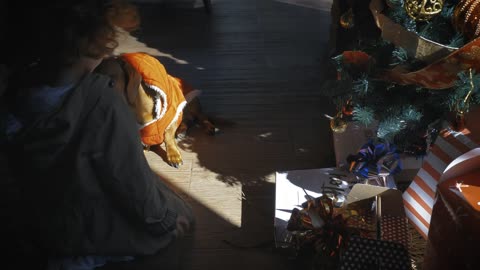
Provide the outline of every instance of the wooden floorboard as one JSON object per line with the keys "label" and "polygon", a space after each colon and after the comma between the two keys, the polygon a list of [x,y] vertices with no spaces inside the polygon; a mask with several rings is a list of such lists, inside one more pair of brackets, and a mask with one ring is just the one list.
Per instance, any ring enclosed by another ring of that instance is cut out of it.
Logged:
{"label": "wooden floorboard", "polygon": [[[214,137],[208,136],[196,127],[180,143],[185,163],[178,169],[168,167],[162,158],[153,153],[146,154],[153,169],[173,184],[193,205],[197,219],[196,232],[187,242],[178,259],[179,269],[293,269],[287,257],[273,251],[273,230],[275,171],[335,166],[331,133],[324,113],[333,114],[336,110],[330,101],[319,93],[325,69],[330,23],[329,10],[332,0],[278,0],[213,0],[211,15],[206,14],[201,5],[186,7],[169,3],[162,5],[139,3],[143,27],[135,34],[144,43],[185,62],[181,64],[167,57],[158,57],[170,73],[183,78],[203,91],[200,98],[204,110],[218,120],[222,132]],[[125,269],[166,269],[161,259],[152,259],[135,265],[127,265]]]}

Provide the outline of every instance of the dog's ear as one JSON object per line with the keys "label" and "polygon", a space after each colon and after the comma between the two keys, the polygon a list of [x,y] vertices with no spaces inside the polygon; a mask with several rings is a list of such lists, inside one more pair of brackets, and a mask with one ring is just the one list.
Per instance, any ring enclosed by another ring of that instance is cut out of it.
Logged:
{"label": "dog's ear", "polygon": [[108,59],[104,59],[95,69],[94,72],[97,73],[106,75],[110,77],[114,80],[115,86],[115,88],[119,88],[117,90],[123,89],[126,82],[124,72],[121,67],[120,62],[122,60],[115,58],[106,58]]}
{"label": "dog's ear", "polygon": [[110,77],[113,83],[113,89],[120,94],[127,103],[128,103],[127,97],[125,95],[125,91],[127,80],[125,73],[121,66],[121,60],[117,58],[108,58],[103,60],[95,69],[94,72],[95,73],[106,75]]}
{"label": "dog's ear", "polygon": [[103,60],[101,64],[95,69],[95,72],[98,73],[110,76],[114,82],[114,88],[126,99],[127,103],[131,105],[134,104],[138,94],[140,84],[142,80],[141,74],[132,67],[128,62],[124,61],[120,58],[108,58]]}
{"label": "dog's ear", "polygon": [[142,81],[142,79],[141,75],[132,65],[127,62],[122,60],[122,68],[125,74],[127,79],[126,85],[126,89],[127,97],[130,104],[130,102],[134,102],[136,101],[140,85]]}

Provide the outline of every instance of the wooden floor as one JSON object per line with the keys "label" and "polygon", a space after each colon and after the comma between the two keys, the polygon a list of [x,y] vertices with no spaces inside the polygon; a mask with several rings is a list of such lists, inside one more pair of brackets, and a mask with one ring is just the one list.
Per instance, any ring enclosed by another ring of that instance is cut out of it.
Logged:
{"label": "wooden floor", "polygon": [[[309,168],[331,167],[335,165],[331,133],[324,113],[333,114],[336,110],[329,100],[319,94],[327,58],[331,0],[213,0],[211,14],[207,16],[201,4],[189,6],[141,4],[142,29],[135,34],[140,40],[164,53],[173,56],[159,58],[171,74],[181,77],[203,91],[200,99],[205,112],[224,121],[219,123],[222,133],[211,138],[198,129],[193,129],[187,138],[180,142],[185,163],[178,169],[170,167],[155,153],[147,153],[148,160],[154,169],[172,182],[193,205],[197,220],[196,232],[187,242],[179,257],[181,269],[292,269],[287,257],[273,250],[273,228],[275,171]],[[153,260],[134,269],[166,269]]]}
{"label": "wooden floor", "polygon": [[[166,255],[153,257],[142,261],[105,267],[109,269],[183,269],[187,270],[222,269],[234,270],[239,269],[299,269],[288,257],[274,249],[273,237],[275,172],[296,169],[331,167],[335,165],[331,133],[328,121],[323,115],[336,113],[331,102],[320,94],[320,88],[328,61],[331,0],[212,0],[212,13],[207,15],[200,0],[181,0],[182,4],[146,4],[152,0],[143,0],[139,5],[143,27],[135,34],[141,41],[167,55],[159,58],[171,74],[181,77],[203,91],[200,99],[205,112],[217,119],[221,133],[213,137],[206,135],[199,129],[193,129],[180,143],[185,164],[178,169],[170,167],[155,153],[147,153],[147,157],[153,169],[182,193],[193,206],[197,221],[195,233]],[[0,164],[5,164],[4,157],[0,154]]]}

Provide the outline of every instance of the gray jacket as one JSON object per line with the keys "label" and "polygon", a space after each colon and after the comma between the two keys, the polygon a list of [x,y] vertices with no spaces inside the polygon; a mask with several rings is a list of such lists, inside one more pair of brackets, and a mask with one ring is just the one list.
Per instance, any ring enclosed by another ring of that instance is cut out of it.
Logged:
{"label": "gray jacket", "polygon": [[[14,183],[18,188],[19,204],[15,219],[22,231],[40,248],[49,254],[62,255],[83,255],[88,254],[111,255],[144,255],[153,254],[165,247],[175,239],[176,217],[181,214],[194,221],[190,207],[161,181],[150,168],[144,155],[134,117],[123,99],[117,92],[112,90],[112,80],[105,75],[91,74],[64,97],[61,103],[52,111],[36,114],[9,143],[9,164],[14,177]],[[30,109],[26,106],[18,105],[13,108],[12,114],[25,114]]]}

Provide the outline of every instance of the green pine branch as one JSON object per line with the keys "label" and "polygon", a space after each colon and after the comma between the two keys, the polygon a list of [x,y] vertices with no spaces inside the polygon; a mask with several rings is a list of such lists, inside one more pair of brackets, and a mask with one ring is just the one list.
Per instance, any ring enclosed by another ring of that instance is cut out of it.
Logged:
{"label": "green pine branch", "polygon": [[408,55],[406,50],[400,47],[396,47],[392,52],[392,62],[390,65],[394,66],[407,62],[409,59]]}
{"label": "green pine branch", "polygon": [[353,110],[353,120],[358,122],[366,126],[368,126],[375,120],[374,111],[372,108],[366,106],[362,106],[356,105]]}
{"label": "green pine branch", "polygon": [[360,79],[356,80],[354,80],[352,86],[352,90],[357,94],[361,96],[366,96],[370,94],[373,90],[373,86],[370,82],[367,75],[365,73]]}
{"label": "green pine branch", "polygon": [[422,114],[416,110],[413,106],[409,105],[396,109],[392,109],[387,112],[388,116],[380,122],[377,132],[377,136],[388,141],[392,141],[395,135],[408,126],[412,122],[417,122],[421,120]]}
{"label": "green pine branch", "polygon": [[[465,71],[458,73],[458,79],[455,84],[447,98],[446,102],[448,106],[451,111],[460,111],[467,112],[471,104],[478,104],[479,100],[480,78],[480,74],[478,74],[472,69],[472,77],[470,77],[470,71]],[[472,95],[466,101],[467,95]],[[472,92],[469,94],[470,90]]]}

